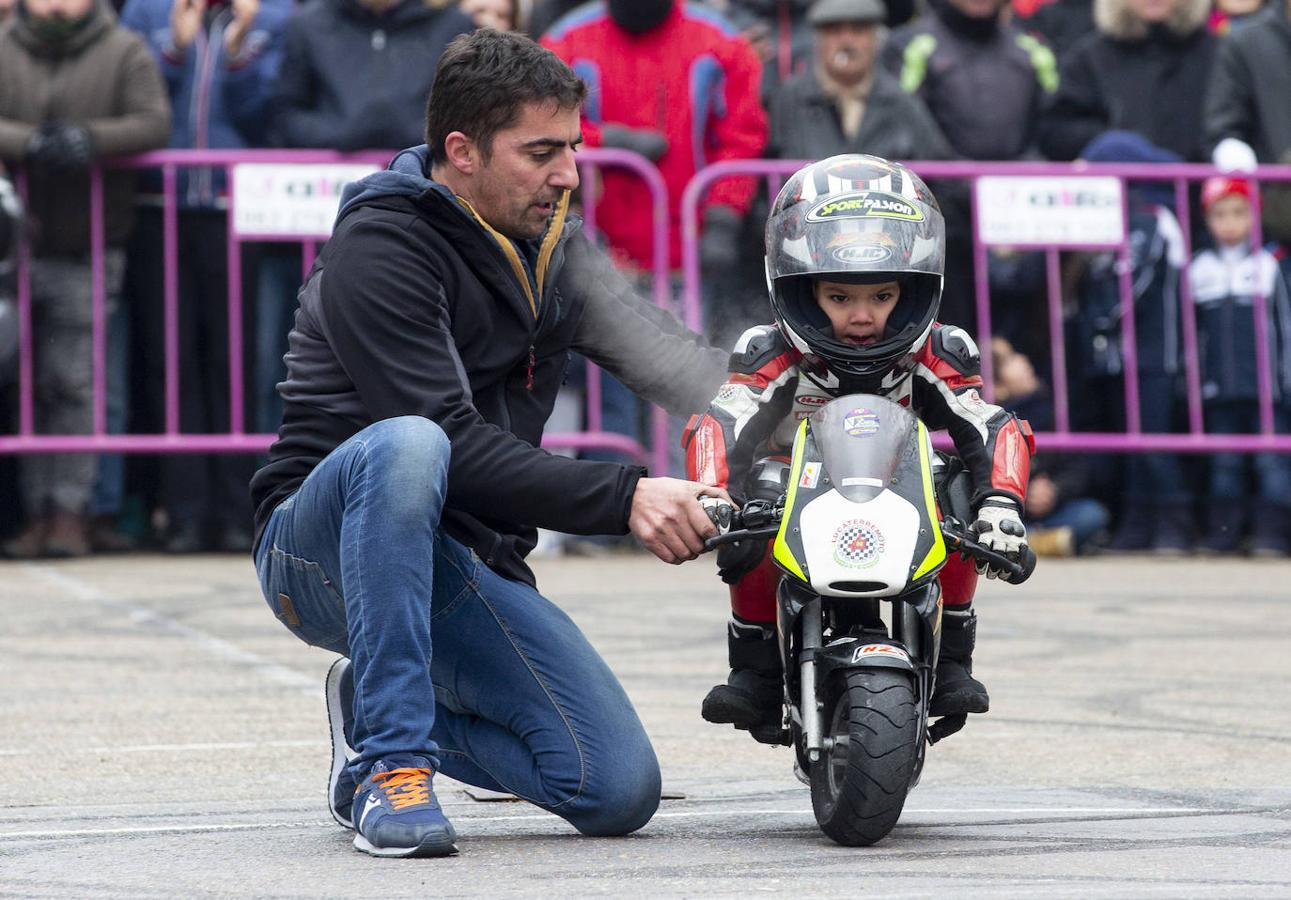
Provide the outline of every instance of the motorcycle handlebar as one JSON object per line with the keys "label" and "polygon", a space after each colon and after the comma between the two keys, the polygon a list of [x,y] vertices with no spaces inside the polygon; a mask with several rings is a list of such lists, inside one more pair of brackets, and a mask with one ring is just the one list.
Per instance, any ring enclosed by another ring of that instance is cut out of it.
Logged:
{"label": "motorcycle handlebar", "polygon": [[[705,541],[705,551],[711,551],[720,546],[748,539],[769,539],[777,534],[783,510],[780,505],[757,500],[749,502],[742,508],[736,508],[718,498],[702,497],[701,502],[709,516],[721,533]],[[1020,558],[1016,560],[982,546],[956,519],[949,517],[939,524],[949,552],[959,552],[985,563],[1002,574],[1003,580],[1011,584],[1020,584],[1026,581],[1034,571],[1037,559],[1030,547],[1024,547]]]}

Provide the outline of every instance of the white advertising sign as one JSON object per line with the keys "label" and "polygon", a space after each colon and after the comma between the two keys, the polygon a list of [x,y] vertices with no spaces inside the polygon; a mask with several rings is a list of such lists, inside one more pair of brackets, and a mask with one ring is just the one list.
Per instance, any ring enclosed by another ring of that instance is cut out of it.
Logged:
{"label": "white advertising sign", "polygon": [[379,170],[377,166],[365,164],[286,164],[244,163],[233,166],[234,227],[237,234],[243,237],[268,236],[292,236],[326,238],[330,236],[344,185]]}
{"label": "white advertising sign", "polygon": [[978,239],[988,245],[1017,247],[1038,246],[1120,246],[1124,237],[1121,181],[1113,176],[983,176],[978,181]]}

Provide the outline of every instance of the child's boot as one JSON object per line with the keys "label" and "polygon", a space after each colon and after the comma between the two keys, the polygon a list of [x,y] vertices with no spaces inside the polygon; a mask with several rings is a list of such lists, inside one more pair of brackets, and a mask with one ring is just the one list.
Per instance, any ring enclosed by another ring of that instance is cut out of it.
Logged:
{"label": "child's boot", "polygon": [[976,615],[971,609],[946,609],[943,614],[940,654],[936,672],[936,681],[929,709],[929,717],[941,717],[972,713],[986,713],[989,708],[989,696],[983,684],[972,676],[972,655],[975,643]]}
{"label": "child's boot", "polygon": [[733,615],[728,630],[728,648],[731,671],[726,683],[713,687],[703,701],[702,715],[705,720],[717,724],[730,724],[742,729],[777,725],[781,717],[783,700],[782,670],[774,625],[751,622]]}

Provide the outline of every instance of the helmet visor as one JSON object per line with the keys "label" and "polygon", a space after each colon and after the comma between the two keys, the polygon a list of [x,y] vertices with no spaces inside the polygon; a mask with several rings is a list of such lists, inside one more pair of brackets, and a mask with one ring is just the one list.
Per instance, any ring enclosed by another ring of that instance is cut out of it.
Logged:
{"label": "helmet visor", "polygon": [[827,196],[821,200],[795,203],[767,221],[766,242],[769,280],[774,281],[784,276],[884,272],[942,275],[944,265],[944,226],[940,211],[926,202],[883,191],[866,190]]}

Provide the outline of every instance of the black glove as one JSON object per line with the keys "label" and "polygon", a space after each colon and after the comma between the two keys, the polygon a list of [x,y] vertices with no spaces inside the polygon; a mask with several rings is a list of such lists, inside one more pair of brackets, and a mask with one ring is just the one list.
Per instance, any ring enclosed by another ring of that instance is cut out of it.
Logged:
{"label": "black glove", "polygon": [[703,216],[703,227],[700,243],[700,259],[702,269],[708,273],[727,273],[737,265],[739,254],[739,243],[741,220],[739,214],[729,207],[721,205],[707,207]]}
{"label": "black glove", "polygon": [[34,165],[53,170],[79,170],[88,168],[94,157],[92,141],[88,131],[84,127],[70,123],[51,121],[41,125],[28,141],[25,159]]}
{"label": "black glove", "polygon": [[601,130],[601,138],[603,146],[636,152],[654,163],[667,152],[669,145],[668,139],[661,132],[651,129],[635,128],[619,125],[604,125]]}
{"label": "black glove", "polygon": [[765,539],[750,539],[720,546],[717,551],[718,575],[725,584],[732,585],[757,568],[765,557],[768,543]]}

